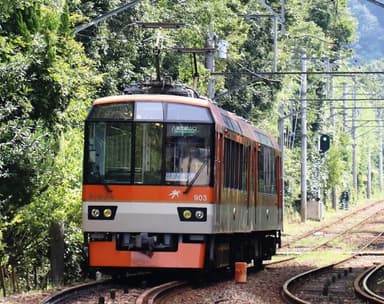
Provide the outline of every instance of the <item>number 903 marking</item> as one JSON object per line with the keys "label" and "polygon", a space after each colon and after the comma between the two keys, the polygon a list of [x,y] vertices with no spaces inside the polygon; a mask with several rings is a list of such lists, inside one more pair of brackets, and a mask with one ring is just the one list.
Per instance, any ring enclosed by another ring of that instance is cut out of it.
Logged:
{"label": "number 903 marking", "polygon": [[206,201],[208,200],[207,195],[203,194],[194,194],[193,196],[193,200],[196,201]]}

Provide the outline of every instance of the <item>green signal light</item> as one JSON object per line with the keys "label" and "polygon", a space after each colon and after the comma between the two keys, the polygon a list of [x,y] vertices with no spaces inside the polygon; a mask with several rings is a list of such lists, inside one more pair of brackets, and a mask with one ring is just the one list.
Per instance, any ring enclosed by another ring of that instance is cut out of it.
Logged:
{"label": "green signal light", "polygon": [[324,153],[329,150],[330,146],[330,136],[327,134],[321,134],[319,140],[319,151],[320,153]]}

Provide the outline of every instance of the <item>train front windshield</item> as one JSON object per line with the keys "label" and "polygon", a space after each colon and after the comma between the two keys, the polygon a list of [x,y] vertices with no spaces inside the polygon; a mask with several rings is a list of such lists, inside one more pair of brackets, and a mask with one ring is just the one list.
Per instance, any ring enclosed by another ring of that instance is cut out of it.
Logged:
{"label": "train front windshield", "polygon": [[213,124],[209,109],[191,105],[155,102],[134,102],[130,103],[122,103],[98,105],[93,108],[86,121],[84,167],[84,184],[116,184],[183,185],[188,186],[197,185],[204,186],[212,184],[212,174]]}

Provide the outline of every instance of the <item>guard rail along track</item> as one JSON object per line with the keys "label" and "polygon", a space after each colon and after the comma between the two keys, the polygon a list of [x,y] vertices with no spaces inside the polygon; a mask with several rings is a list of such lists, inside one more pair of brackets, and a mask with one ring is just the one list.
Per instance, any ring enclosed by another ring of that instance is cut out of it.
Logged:
{"label": "guard rail along track", "polygon": [[363,299],[367,301],[367,303],[384,303],[383,289],[382,287],[380,291],[378,287],[382,284],[377,284],[377,280],[383,276],[384,264],[380,264],[382,265],[375,266],[369,269],[363,273],[356,279],[354,284],[355,290],[358,296]]}

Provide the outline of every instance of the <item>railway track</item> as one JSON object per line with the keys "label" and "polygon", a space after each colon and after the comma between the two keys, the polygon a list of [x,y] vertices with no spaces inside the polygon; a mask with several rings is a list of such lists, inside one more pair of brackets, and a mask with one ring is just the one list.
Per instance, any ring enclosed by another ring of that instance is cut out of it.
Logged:
{"label": "railway track", "polygon": [[60,291],[44,299],[40,304],[68,304],[73,303],[80,304],[97,303],[101,304],[112,303],[143,304],[149,304],[160,303],[176,289],[186,285],[187,283],[183,281],[172,281],[164,283],[163,279],[161,283],[150,283],[151,287],[146,287],[147,281],[143,281],[138,285],[144,285],[139,288],[136,283],[134,283],[130,280],[126,282],[117,283],[110,280],[103,280],[77,285]]}
{"label": "railway track", "polygon": [[314,269],[298,275],[292,278],[285,283],[283,287],[283,297],[290,303],[298,303],[302,304],[317,303],[352,303],[354,304],[367,303],[365,299],[356,296],[354,287],[360,273],[372,266],[373,262],[379,263],[384,257],[374,256],[354,256],[330,265]]}
{"label": "railway track", "polygon": [[363,224],[368,220],[383,210],[384,206],[382,201],[379,201],[372,204],[348,213],[334,221],[328,224],[312,230],[288,241],[278,250],[278,253],[282,255],[294,255],[301,254],[306,251],[309,252],[314,251],[326,246],[331,242],[338,238],[348,233],[353,229]]}
{"label": "railway track", "polygon": [[[325,266],[310,270],[295,276],[286,281],[283,287],[283,296],[290,303],[366,303],[366,298],[356,296],[354,286],[363,286],[354,282],[359,279],[359,274],[371,267],[373,263],[379,264],[383,262],[383,233],[384,213],[381,207],[375,210],[376,207],[365,209],[361,219],[357,220],[346,228],[338,230],[337,225],[332,229],[327,226],[327,235],[326,240],[311,248],[305,247],[303,253],[309,251],[321,253],[320,249],[332,248],[338,250],[340,246],[351,244],[351,253],[348,257]],[[339,222],[345,225],[345,220]]]}

